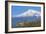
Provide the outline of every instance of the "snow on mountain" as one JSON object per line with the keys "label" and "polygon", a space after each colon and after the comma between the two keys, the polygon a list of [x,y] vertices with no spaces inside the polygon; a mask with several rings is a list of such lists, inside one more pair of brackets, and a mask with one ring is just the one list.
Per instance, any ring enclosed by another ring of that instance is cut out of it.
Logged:
{"label": "snow on mountain", "polygon": [[38,11],[29,9],[23,13],[20,14],[15,17],[22,17],[33,16],[37,16],[37,17],[41,15],[40,12],[41,11]]}

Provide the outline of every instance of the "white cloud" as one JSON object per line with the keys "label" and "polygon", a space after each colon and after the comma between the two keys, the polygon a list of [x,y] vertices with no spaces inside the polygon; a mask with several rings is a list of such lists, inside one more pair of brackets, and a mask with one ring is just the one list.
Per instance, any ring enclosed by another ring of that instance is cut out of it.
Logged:
{"label": "white cloud", "polygon": [[[33,10],[29,9],[23,13],[25,13],[20,14],[14,17],[26,17],[26,16],[34,16],[34,15],[36,16],[37,15],[37,16],[40,16],[40,11]],[[37,14],[35,15],[35,14]]]}

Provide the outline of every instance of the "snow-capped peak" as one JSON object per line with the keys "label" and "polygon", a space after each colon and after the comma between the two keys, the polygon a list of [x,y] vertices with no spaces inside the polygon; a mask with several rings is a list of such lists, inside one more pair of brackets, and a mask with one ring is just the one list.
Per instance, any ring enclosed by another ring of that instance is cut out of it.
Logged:
{"label": "snow-capped peak", "polygon": [[20,14],[15,17],[25,17],[30,16],[34,16],[34,15],[38,17],[38,16],[42,15],[40,13],[40,11],[37,11],[29,9],[23,13]]}

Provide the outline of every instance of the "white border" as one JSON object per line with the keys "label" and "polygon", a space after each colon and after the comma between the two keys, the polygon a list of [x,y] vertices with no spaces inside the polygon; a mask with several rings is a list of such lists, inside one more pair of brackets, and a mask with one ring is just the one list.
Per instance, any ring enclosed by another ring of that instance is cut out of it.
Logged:
{"label": "white border", "polygon": [[[8,30],[9,32],[16,31],[20,31],[31,30],[43,30],[43,5],[41,4],[42,5],[38,4],[28,4],[24,3],[26,4],[22,3],[24,4],[20,3],[8,3],[8,10],[9,14],[7,15],[9,15],[8,20],[9,18],[8,22],[9,20],[8,25]],[[41,8],[41,27],[35,27],[23,28],[11,28],[11,7],[12,5],[17,6],[40,6]]]}

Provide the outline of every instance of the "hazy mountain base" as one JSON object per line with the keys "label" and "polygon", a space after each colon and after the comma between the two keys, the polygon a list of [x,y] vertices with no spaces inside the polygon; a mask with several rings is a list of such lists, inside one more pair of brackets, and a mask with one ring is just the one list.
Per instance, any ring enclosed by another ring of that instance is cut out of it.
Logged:
{"label": "hazy mountain base", "polygon": [[24,23],[20,22],[22,23],[17,23],[16,25],[17,29],[19,27],[40,27],[41,26],[41,22],[39,21],[35,22],[22,22]]}
{"label": "hazy mountain base", "polygon": [[[40,17],[39,18],[33,17],[32,18],[31,17],[27,19],[27,18],[21,18],[21,19],[20,18],[16,20],[15,18],[12,20],[12,28],[19,28],[22,27],[23,28],[23,27],[40,27],[41,26],[41,18]],[[21,20],[21,21],[18,21],[18,20]],[[15,19],[15,20],[14,19]],[[22,20],[21,19],[22,19]],[[24,19],[24,20],[23,20]]]}

